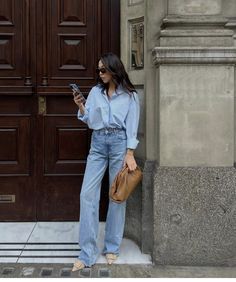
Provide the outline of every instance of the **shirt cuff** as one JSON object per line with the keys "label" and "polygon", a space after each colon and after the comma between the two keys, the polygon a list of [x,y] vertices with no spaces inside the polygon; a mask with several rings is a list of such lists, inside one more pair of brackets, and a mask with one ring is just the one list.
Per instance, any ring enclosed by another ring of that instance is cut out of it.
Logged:
{"label": "shirt cuff", "polygon": [[127,138],[127,148],[132,149],[136,149],[137,146],[139,142],[136,138]]}
{"label": "shirt cuff", "polygon": [[85,118],[83,117],[87,116],[88,112],[86,108],[85,109],[84,114],[81,113],[79,109],[77,115],[78,119]]}
{"label": "shirt cuff", "polygon": [[84,115],[81,114],[80,110],[78,110],[77,117],[80,118],[84,116]]}

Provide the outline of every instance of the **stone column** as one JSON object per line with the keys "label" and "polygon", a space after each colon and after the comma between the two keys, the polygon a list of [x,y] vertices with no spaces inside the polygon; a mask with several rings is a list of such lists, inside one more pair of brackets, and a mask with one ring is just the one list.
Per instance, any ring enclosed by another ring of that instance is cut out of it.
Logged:
{"label": "stone column", "polygon": [[[167,4],[167,0],[121,0],[121,57],[131,80],[137,89],[140,100],[141,111],[138,135],[140,142],[138,147],[135,153],[135,157],[138,163],[143,169],[143,179],[142,183],[131,196],[127,202],[126,217],[125,236],[130,238],[138,243],[142,252],[151,254],[153,250],[153,195],[154,179],[153,174],[156,166],[158,141],[157,143],[157,132],[155,126],[155,118],[157,109],[156,105],[155,86],[155,66],[153,65],[151,51],[156,42],[157,36],[155,35],[159,32],[162,21],[166,14]],[[137,23],[143,23],[144,29],[144,61],[143,68],[135,69],[130,62],[132,57],[130,53],[132,40],[132,27]]]}
{"label": "stone column", "polygon": [[234,43],[232,30],[225,28],[227,21],[221,14],[221,0],[169,0],[168,15],[163,21],[163,28],[161,32],[160,45],[152,50],[157,77],[157,93],[159,101],[159,114],[156,118],[159,132],[159,165],[156,169],[154,189],[154,244],[153,259],[158,264],[183,265],[236,265],[236,172],[234,166],[234,126],[235,112],[234,101],[236,85],[235,80],[236,49]]}

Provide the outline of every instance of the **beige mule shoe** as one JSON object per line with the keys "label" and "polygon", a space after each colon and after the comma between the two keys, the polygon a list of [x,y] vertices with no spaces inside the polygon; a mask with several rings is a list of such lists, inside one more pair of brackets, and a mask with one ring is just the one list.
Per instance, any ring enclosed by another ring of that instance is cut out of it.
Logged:
{"label": "beige mule shoe", "polygon": [[115,254],[111,253],[107,253],[106,256],[107,262],[109,265],[113,264],[115,260],[116,260],[118,256]]}
{"label": "beige mule shoe", "polygon": [[82,261],[78,260],[74,263],[72,270],[72,272],[80,270],[85,268],[85,265]]}

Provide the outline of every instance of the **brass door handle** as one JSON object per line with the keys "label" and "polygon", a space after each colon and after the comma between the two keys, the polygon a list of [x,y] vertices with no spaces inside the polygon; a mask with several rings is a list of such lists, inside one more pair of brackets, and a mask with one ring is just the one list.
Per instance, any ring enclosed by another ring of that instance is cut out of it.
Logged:
{"label": "brass door handle", "polygon": [[41,115],[45,115],[46,113],[46,97],[40,96],[38,98],[38,114]]}

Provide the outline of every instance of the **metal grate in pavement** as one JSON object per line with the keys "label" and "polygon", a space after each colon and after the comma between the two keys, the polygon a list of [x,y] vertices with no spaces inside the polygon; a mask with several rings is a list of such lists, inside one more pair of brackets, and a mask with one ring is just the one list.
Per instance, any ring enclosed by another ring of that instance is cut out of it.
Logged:
{"label": "metal grate in pavement", "polygon": [[23,267],[22,272],[21,270],[20,276],[27,277],[28,276],[32,276],[34,272],[35,268],[33,267]]}
{"label": "metal grate in pavement", "polygon": [[70,277],[71,275],[71,268],[65,268],[61,270],[60,273],[60,277]]}
{"label": "metal grate in pavement", "polygon": [[4,265],[6,266],[0,264],[0,277],[9,278],[21,278],[23,277],[28,278],[32,277],[41,278],[52,278],[56,277],[61,278],[76,278],[74,277],[83,278],[107,278],[112,277],[112,267],[105,267],[107,266],[102,264],[100,268],[98,265],[91,267],[92,268],[87,267],[81,270],[72,273],[72,268],[73,264],[18,264]]}
{"label": "metal grate in pavement", "polygon": [[109,278],[110,276],[110,270],[108,269],[100,269],[99,272],[99,277],[102,278]]}
{"label": "metal grate in pavement", "polygon": [[40,276],[43,277],[48,277],[52,275],[53,269],[54,268],[43,268],[41,271]]}
{"label": "metal grate in pavement", "polygon": [[83,269],[79,271],[79,275],[80,277],[89,278],[91,277],[91,269],[90,268],[86,268],[84,269]]}
{"label": "metal grate in pavement", "polygon": [[10,274],[13,274],[14,270],[14,268],[4,268],[2,272],[3,275],[6,276]]}

